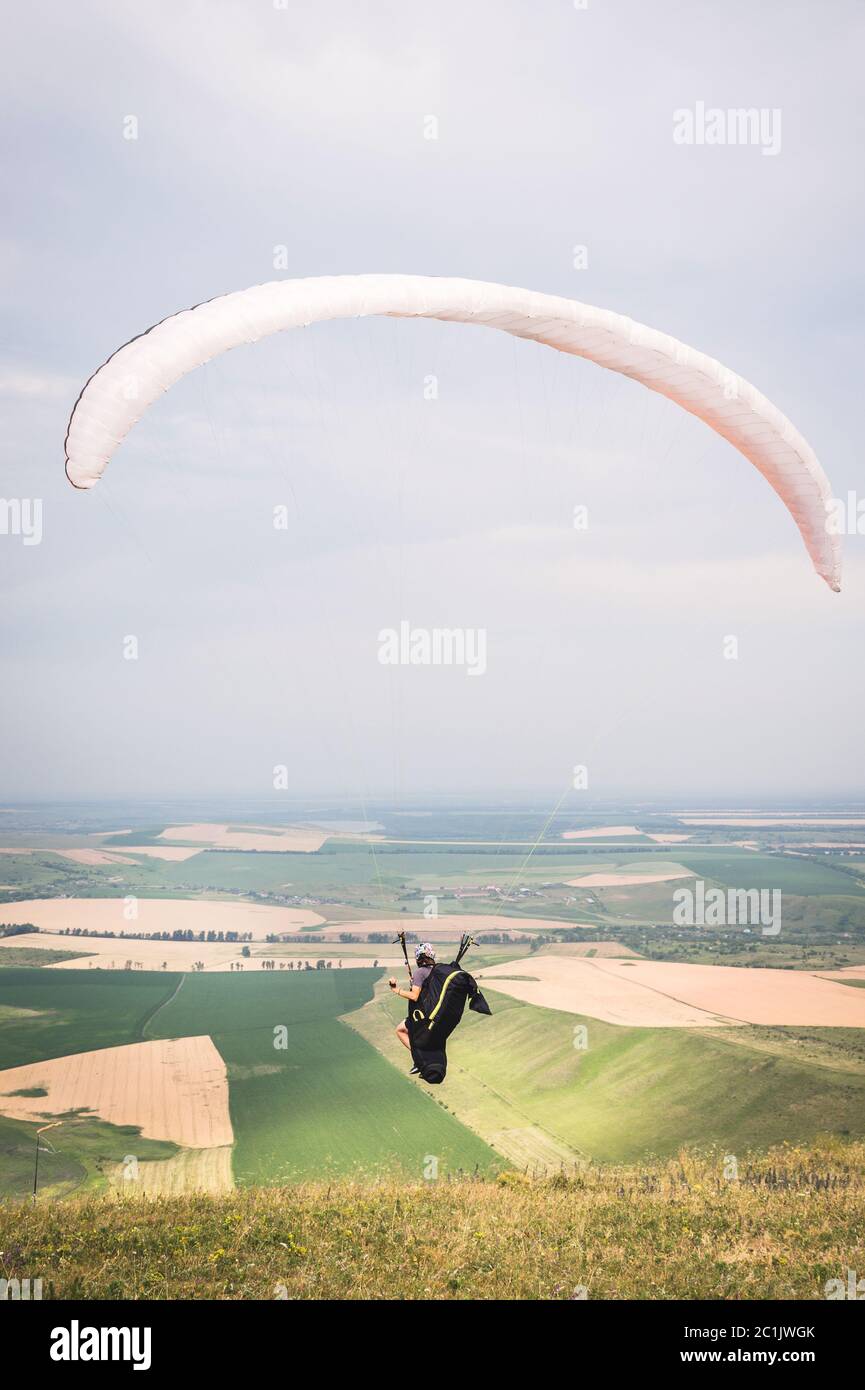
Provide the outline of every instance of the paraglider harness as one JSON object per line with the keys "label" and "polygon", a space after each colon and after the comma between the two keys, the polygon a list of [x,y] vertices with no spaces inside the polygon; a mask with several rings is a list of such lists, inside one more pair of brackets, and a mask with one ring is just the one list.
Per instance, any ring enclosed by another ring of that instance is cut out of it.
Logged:
{"label": "paraglider harness", "polygon": [[[475,980],[460,964],[474,938],[463,933],[456,957],[451,963],[434,965],[423,985],[418,1000],[410,1005],[407,1026],[412,1057],[422,1078],[429,1084],[441,1084],[447,1072],[446,1040],[461,1021],[467,999],[471,1010],[490,1016],[491,1011]],[[396,940],[401,943],[410,979],[411,973],[404,932],[400,932]]]}

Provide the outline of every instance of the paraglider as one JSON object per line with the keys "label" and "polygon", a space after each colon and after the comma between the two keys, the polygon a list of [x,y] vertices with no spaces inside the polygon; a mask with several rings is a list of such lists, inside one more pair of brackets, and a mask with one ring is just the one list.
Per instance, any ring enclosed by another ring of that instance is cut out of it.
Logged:
{"label": "paraglider", "polygon": [[471,1010],[489,1016],[492,1012],[473,977],[461,967],[461,961],[473,940],[468,934],[463,934],[455,959],[448,964],[437,964],[434,948],[424,942],[415,952],[418,969],[413,973],[409,964],[404,931],[396,937],[402,946],[410,979],[410,989],[405,992],[399,989],[395,979],[389,980],[390,990],[409,1001],[409,1010],[405,1023],[398,1026],[397,1034],[411,1053],[413,1064],[411,1071],[430,1085],[442,1084],[447,1072],[446,1042],[462,1018],[467,1001]]}
{"label": "paraglider", "polygon": [[72,411],[66,438],[66,473],[75,488],[90,489],[97,483],[118,445],[152,402],[187,373],[229,349],[286,330],[328,320],[377,315],[405,318],[422,317],[494,328],[588,360],[633,379],[676,402],[734,445],[766,478],[795,520],[816,571],[834,591],[840,590],[841,562],[840,538],[826,527],[826,516],[833,499],[829,482],[809,444],[777,407],[740,376],[695,349],[617,313],[564,298],[496,284],[460,279],[378,274],[275,281],[216,298],[165,319],[118,349],[87,381]]}

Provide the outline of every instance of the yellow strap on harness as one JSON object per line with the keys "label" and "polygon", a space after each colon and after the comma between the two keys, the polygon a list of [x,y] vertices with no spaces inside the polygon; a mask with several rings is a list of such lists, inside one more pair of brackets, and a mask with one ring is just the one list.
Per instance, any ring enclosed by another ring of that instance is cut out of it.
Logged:
{"label": "yellow strap on harness", "polygon": [[429,1017],[429,1027],[433,1026],[435,1018],[441,1007],[444,1000],[447,987],[457,974],[462,973],[459,969],[454,971],[445,979],[439,1000]]}

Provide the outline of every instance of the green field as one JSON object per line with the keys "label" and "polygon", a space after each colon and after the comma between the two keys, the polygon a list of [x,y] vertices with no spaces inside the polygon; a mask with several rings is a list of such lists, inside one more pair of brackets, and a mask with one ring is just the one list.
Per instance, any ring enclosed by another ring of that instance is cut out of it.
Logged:
{"label": "green field", "polygon": [[[146,1020],[172,994],[181,976],[150,972],[116,972],[11,968],[0,972],[0,1067],[6,1068],[96,1049],[141,1041]],[[13,1017],[3,1018],[3,1005],[17,1012]]]}
{"label": "green field", "polygon": [[865,896],[865,886],[857,882],[856,877],[835,867],[824,858],[794,857],[784,854],[763,854],[742,849],[737,853],[726,850],[714,850],[704,847],[690,851],[681,845],[676,852],[677,859],[698,877],[715,882],[726,887],[776,889],[784,893],[802,896],[828,894]]}
{"label": "green field", "polygon": [[[406,1074],[410,1062],[406,1053],[401,1074],[339,1019],[341,1015],[357,1009],[371,999],[377,970],[333,971],[232,976],[225,973],[187,976],[177,997],[152,1020],[147,1036],[172,1037],[209,1033],[226,1062],[229,1076],[231,1114],[235,1132],[234,1173],[238,1183],[266,1185],[328,1174],[398,1172],[415,1177],[422,1175],[427,1154],[437,1157],[442,1172],[498,1169],[502,1165],[492,1150],[412,1085]],[[283,1051],[274,1047],[274,1030],[285,1027],[287,1046]]]}
{"label": "green field", "polygon": [[[526,858],[525,851],[508,850],[487,854],[474,849],[432,846],[427,854],[415,848],[388,847],[359,844],[355,846],[325,846],[320,852],[305,854],[205,851],[181,863],[161,864],[156,872],[161,884],[203,888],[276,889],[288,884],[298,893],[364,888],[368,895],[382,894],[390,902],[393,891],[404,887],[418,889],[446,884],[487,883],[492,877],[503,884],[520,873]],[[558,851],[533,862],[529,876],[560,880],[588,870],[576,853]]]}

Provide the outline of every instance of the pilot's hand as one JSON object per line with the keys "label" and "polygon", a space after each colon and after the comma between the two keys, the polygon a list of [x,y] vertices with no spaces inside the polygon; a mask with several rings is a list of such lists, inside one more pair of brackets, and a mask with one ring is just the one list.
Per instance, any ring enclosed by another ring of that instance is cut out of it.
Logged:
{"label": "pilot's hand", "polygon": [[388,981],[389,987],[394,991],[397,987],[397,982],[394,977],[390,977]]}

